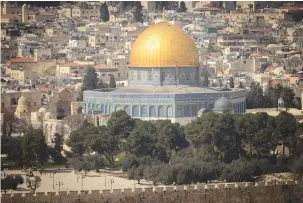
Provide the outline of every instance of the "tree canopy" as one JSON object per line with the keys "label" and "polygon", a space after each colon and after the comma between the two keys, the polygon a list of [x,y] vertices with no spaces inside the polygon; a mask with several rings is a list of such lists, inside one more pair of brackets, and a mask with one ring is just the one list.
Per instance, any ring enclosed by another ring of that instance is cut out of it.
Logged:
{"label": "tree canopy", "polygon": [[79,98],[78,100],[83,101],[83,91],[87,90],[91,90],[99,88],[98,87],[98,77],[95,68],[90,66],[85,70],[85,74],[83,80],[83,82]]}
{"label": "tree canopy", "polygon": [[110,88],[116,88],[116,84],[115,80],[114,75],[111,74],[110,76],[109,87]]}
{"label": "tree canopy", "polygon": [[186,6],[184,1],[181,1],[180,4],[180,6],[178,10],[180,12],[186,12],[187,10]]}
{"label": "tree canopy", "polygon": [[142,10],[142,6],[140,1],[136,1],[135,4],[135,10],[133,14],[136,21],[137,22],[143,23],[143,17]]}
{"label": "tree canopy", "polygon": [[108,7],[106,3],[107,2],[105,2],[101,4],[100,11],[100,17],[102,22],[106,22],[109,21],[109,12]]}

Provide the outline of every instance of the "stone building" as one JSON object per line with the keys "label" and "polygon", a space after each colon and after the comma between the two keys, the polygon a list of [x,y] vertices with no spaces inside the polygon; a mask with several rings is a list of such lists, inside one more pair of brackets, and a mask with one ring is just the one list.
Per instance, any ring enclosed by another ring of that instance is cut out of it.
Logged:
{"label": "stone building", "polygon": [[[1,111],[4,112],[6,111],[11,112],[15,112],[18,106],[19,100],[22,105],[26,103],[26,112],[33,112],[38,110],[42,105],[41,101],[42,97],[42,93],[38,91],[32,91],[28,89],[24,89],[26,90],[18,91],[2,91],[1,96]],[[23,109],[24,107],[20,108]],[[19,99],[22,98],[21,100]]]}
{"label": "stone building", "polygon": [[129,80],[129,86],[115,89],[97,90],[84,91],[84,102],[83,107],[85,113],[93,114],[95,121],[121,109],[126,111],[130,115],[135,118],[139,118],[143,120],[150,120],[169,119],[173,122],[178,122],[182,124],[186,124],[196,117],[201,108],[213,109],[216,100],[222,97],[228,98],[232,104],[232,108],[235,113],[244,113],[246,108],[246,90],[232,89],[227,90],[220,88],[207,88],[201,86],[199,56],[198,51],[192,39],[180,28],[176,25],[171,24],[167,22],[162,22],[151,26],[144,31],[137,39],[134,44],[131,51],[128,76]]}

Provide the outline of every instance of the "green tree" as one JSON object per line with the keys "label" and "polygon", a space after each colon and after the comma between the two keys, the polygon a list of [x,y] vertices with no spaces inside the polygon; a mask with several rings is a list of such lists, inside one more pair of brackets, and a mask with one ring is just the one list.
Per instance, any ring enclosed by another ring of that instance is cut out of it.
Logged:
{"label": "green tree", "polygon": [[281,98],[282,97],[284,101],[284,105],[286,108],[287,109],[291,108],[292,106],[293,108],[293,102],[295,94],[294,93],[292,88],[288,87],[283,87],[281,94]]}
{"label": "green tree", "polygon": [[302,154],[297,158],[295,159],[293,164],[292,166],[292,170],[295,174],[299,175],[299,176],[303,174],[303,154]]}
{"label": "green tree", "polygon": [[178,10],[180,12],[186,12],[187,10],[186,6],[184,2],[185,1],[181,1],[180,4],[180,6]]}
{"label": "green tree", "polygon": [[116,88],[116,84],[115,80],[114,75],[111,74],[110,76],[109,87],[110,88]]}
{"label": "green tree", "polygon": [[239,159],[237,160],[233,160],[230,164],[225,167],[223,171],[222,178],[229,182],[243,182],[241,181],[251,182],[253,179],[253,168],[252,163],[251,163],[244,159]]}
{"label": "green tree", "polygon": [[26,181],[27,187],[32,190],[33,193],[35,193],[36,189],[40,187],[41,183],[41,178],[37,176],[35,176],[31,178],[27,178]]}
{"label": "green tree", "polygon": [[214,130],[210,132],[211,136],[211,142],[214,147],[215,147],[215,151],[219,152],[221,156],[221,160],[227,162],[239,158],[239,157],[243,152],[243,150],[241,146],[241,139],[238,132],[236,130],[235,125],[236,127],[235,120],[232,114],[224,113],[226,114],[220,114],[217,121],[214,125]]}
{"label": "green tree", "polygon": [[137,157],[141,157],[149,155],[152,156],[152,154],[156,146],[157,141],[156,136],[156,129],[148,129],[143,125],[139,127],[136,127],[128,138],[127,140],[126,147],[127,151],[133,154]]}
{"label": "green tree", "polygon": [[230,79],[230,88],[234,88],[234,78],[232,76]]}
{"label": "green tree", "polygon": [[142,10],[142,6],[140,1],[136,1],[135,4],[135,12],[133,14],[136,21],[137,22],[143,23],[143,17]]}
{"label": "green tree", "polygon": [[184,130],[186,138],[192,146],[196,148],[200,148],[201,146],[211,144],[211,136],[214,130],[214,126],[218,119],[218,114],[212,113],[214,112],[210,112],[204,114],[185,126]]}
{"label": "green tree", "polygon": [[23,184],[24,182],[23,177],[20,175],[7,175],[3,180],[1,177],[1,190],[5,190],[4,191],[6,195],[7,190],[16,190],[19,184]]}
{"label": "green tree", "polygon": [[100,9],[100,18],[102,22],[106,22],[109,21],[109,12],[108,7],[106,3],[107,2],[103,3],[102,2]]}
{"label": "green tree", "polygon": [[70,136],[66,143],[70,148],[71,146],[71,150],[75,155],[82,156],[85,152],[89,152],[90,150],[88,145],[88,141],[91,135],[98,133],[98,128],[97,128],[92,124],[88,123],[88,121],[85,121],[81,126],[80,128],[76,130],[71,132]]}
{"label": "green tree", "polygon": [[294,116],[291,114],[287,112],[283,111],[281,111],[278,116],[275,117],[276,127],[276,131],[278,135],[278,142],[279,140],[282,144],[283,148],[283,156],[285,153],[285,147],[290,147],[290,143],[294,142],[295,136],[296,136],[297,126],[298,128],[297,122]]}
{"label": "green tree", "polygon": [[114,165],[114,156],[120,152],[119,147],[119,141],[116,136],[111,136],[113,135],[109,134],[108,129],[104,126],[100,126],[99,128],[98,126],[98,131],[95,133],[90,135],[88,141],[87,141],[90,148],[94,151],[99,153],[100,154],[104,155],[111,165]]}
{"label": "green tree", "polygon": [[239,82],[239,87],[240,89],[244,89],[244,86],[242,82]]}
{"label": "green tree", "polygon": [[241,138],[248,147],[249,153],[251,157],[254,153],[259,157],[262,157],[263,155],[268,156],[272,150],[275,150],[276,144],[274,136],[275,124],[274,118],[270,116],[266,113],[262,112],[263,113],[249,114],[244,114],[240,116],[236,121],[236,129],[239,134]]}
{"label": "green tree", "polygon": [[201,84],[205,87],[209,87],[209,74],[206,68],[204,68],[203,71],[203,79],[204,77],[203,84]]}
{"label": "green tree", "polygon": [[62,134],[56,133],[54,135],[54,141],[53,139],[55,153],[54,156],[54,162],[57,164],[61,164],[63,161],[62,151],[63,149],[63,136],[61,135]]}
{"label": "green tree", "polygon": [[5,154],[7,155],[6,159],[9,160],[14,161],[19,165],[23,164],[22,163],[22,150],[21,141],[21,137],[14,138],[9,136],[1,136],[1,154]]}
{"label": "green tree", "polygon": [[86,141],[85,143],[86,138],[86,134],[83,134],[83,132],[73,131],[70,135],[69,139],[67,141],[67,145],[72,148],[71,149],[72,152],[79,156],[82,156],[87,150]]}
{"label": "green tree", "polygon": [[80,93],[78,100],[81,101],[83,101],[83,91],[88,90],[92,90],[97,88],[98,81],[98,77],[96,71],[94,67],[91,66],[86,69],[84,77],[83,82]]}
{"label": "green tree", "polygon": [[265,97],[263,94],[263,90],[260,85],[254,82],[252,82],[250,87],[250,91],[247,92],[246,102],[247,106],[248,109],[261,108],[268,108],[272,106],[272,103],[269,97]]}
{"label": "green tree", "polygon": [[156,121],[157,132],[158,138],[158,142],[161,147],[168,150],[167,153],[170,158],[170,153],[174,152],[181,149],[185,148],[188,146],[188,142],[185,138],[183,126],[182,128],[179,123],[173,123],[172,124],[170,120],[167,120],[163,121]]}
{"label": "green tree", "polygon": [[37,130],[31,127],[29,131],[21,138],[22,154],[23,165],[26,166],[36,166],[38,165],[43,166],[46,162],[48,158],[47,147],[47,146],[45,142],[45,138],[41,129]]}
{"label": "green tree", "polygon": [[132,118],[126,112],[122,110],[117,111],[112,113],[110,118],[107,123],[107,127],[110,134],[114,136],[118,136],[119,138],[124,139],[128,137],[132,131],[132,130],[134,126],[134,122]]}

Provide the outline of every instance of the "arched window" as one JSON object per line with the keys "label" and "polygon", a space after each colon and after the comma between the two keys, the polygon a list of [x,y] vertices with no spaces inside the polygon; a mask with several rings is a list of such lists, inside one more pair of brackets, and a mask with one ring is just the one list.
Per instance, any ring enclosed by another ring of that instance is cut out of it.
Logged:
{"label": "arched window", "polygon": [[17,100],[14,98],[12,98],[11,101],[11,105],[17,105]]}
{"label": "arched window", "polygon": [[112,112],[112,107],[113,106],[109,105],[109,114],[113,113]]}
{"label": "arched window", "polygon": [[197,116],[198,114],[198,105],[196,104],[192,104],[192,116]]}
{"label": "arched window", "polygon": [[172,106],[168,106],[167,111],[167,115],[170,117],[174,116],[173,115],[173,107]]}
{"label": "arched window", "polygon": [[132,116],[137,117],[139,117],[139,108],[136,104],[135,106],[133,106],[132,112]]}
{"label": "arched window", "polygon": [[108,105],[104,105],[104,113],[107,114],[108,112]]}
{"label": "arched window", "polygon": [[184,105],[184,112],[183,116],[186,117],[190,117],[190,105]]}
{"label": "arched window", "polygon": [[65,111],[61,106],[57,108],[57,119],[59,119],[59,120],[64,118],[65,114]]}
{"label": "arched window", "polygon": [[141,116],[143,117],[147,117],[148,115],[148,110],[146,106],[142,106],[141,109]]}
{"label": "arched window", "polygon": [[161,105],[158,109],[158,113],[159,117],[165,117],[165,108],[162,106]]}
{"label": "arched window", "polygon": [[150,117],[157,117],[157,113],[156,108],[155,106],[151,106],[149,110],[149,113]]}
{"label": "arched window", "polygon": [[93,112],[90,108],[88,111],[88,114],[92,114]]}
{"label": "arched window", "polygon": [[182,105],[177,105],[176,108],[177,110],[176,111],[177,117],[182,117]]}
{"label": "arched window", "polygon": [[141,79],[141,72],[139,71],[137,71],[137,80],[140,81]]}
{"label": "arched window", "polygon": [[77,114],[81,114],[83,112],[83,108],[81,107],[80,106],[77,110]]}
{"label": "arched window", "polygon": [[101,113],[104,113],[104,106],[105,105],[101,104],[100,109]]}

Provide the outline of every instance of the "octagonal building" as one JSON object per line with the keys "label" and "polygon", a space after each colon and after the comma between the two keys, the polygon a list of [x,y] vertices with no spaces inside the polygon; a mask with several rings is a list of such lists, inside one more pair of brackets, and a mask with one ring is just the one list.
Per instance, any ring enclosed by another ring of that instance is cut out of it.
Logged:
{"label": "octagonal building", "polygon": [[245,102],[246,96],[246,90],[238,89],[234,89],[227,91],[220,88],[209,88],[201,86],[201,79],[199,59],[199,54],[194,42],[189,35],[176,25],[164,21],[148,27],[137,39],[132,47],[130,58],[129,71],[129,79],[128,86],[105,91],[104,90],[94,90],[84,91],[84,102],[83,109],[85,113],[94,114],[95,125],[100,125],[102,119],[106,118],[113,112],[122,109],[135,118],[139,118],[143,120],[160,120],[169,119],[173,122],[178,122],[183,125],[189,122],[197,116],[200,109],[213,109],[216,101],[223,97],[231,102],[232,106],[229,105],[228,109],[222,111],[232,111],[236,113],[244,113],[246,108]]}

